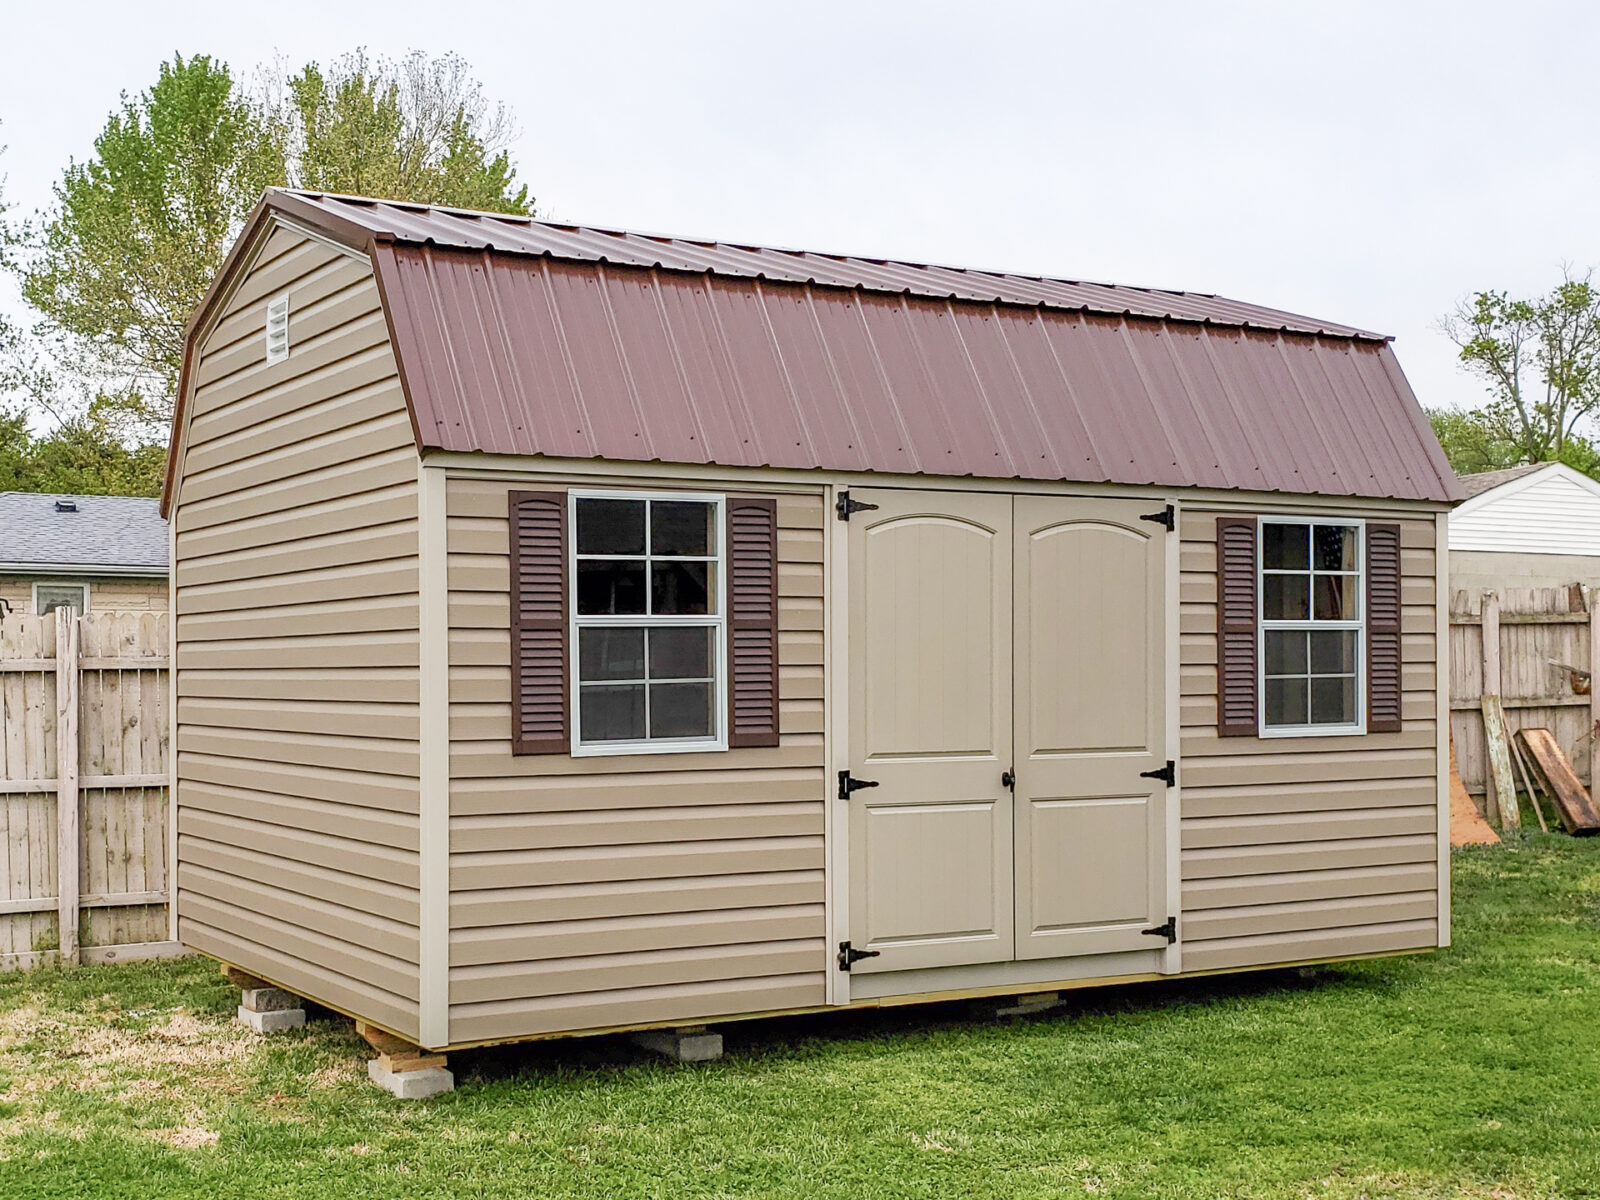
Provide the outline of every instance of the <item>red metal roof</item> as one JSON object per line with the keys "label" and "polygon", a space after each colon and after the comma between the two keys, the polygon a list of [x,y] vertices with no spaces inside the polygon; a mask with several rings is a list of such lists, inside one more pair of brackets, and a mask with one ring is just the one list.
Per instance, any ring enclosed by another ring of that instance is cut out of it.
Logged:
{"label": "red metal roof", "polygon": [[522,455],[1218,488],[1439,501],[1459,499],[1458,485],[1385,339],[1353,329],[1208,297],[651,238],[403,205],[273,191],[264,206],[372,255],[421,449]]}
{"label": "red metal roof", "polygon": [[268,200],[276,207],[337,230],[356,245],[374,240],[691,272],[775,282],[804,283],[942,298],[1043,306],[1063,310],[1205,322],[1234,326],[1388,341],[1385,335],[1208,294],[1058,279],[700,240],[547,222],[527,218],[331,194],[271,189]]}

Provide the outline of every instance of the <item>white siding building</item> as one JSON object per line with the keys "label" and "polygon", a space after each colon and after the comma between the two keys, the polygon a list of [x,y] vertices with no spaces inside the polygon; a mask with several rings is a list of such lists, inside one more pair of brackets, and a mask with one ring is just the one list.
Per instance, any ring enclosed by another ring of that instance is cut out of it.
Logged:
{"label": "white siding building", "polygon": [[1600,586],[1600,483],[1561,463],[1538,463],[1460,478],[1468,497],[1452,514],[1449,526],[1450,571],[1453,588],[1471,592],[1487,588],[1557,586],[1577,582]]}

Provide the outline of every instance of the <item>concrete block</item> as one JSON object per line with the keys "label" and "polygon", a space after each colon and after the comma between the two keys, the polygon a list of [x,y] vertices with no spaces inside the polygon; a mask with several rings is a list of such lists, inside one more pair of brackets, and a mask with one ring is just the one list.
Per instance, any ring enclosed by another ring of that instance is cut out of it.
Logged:
{"label": "concrete block", "polygon": [[996,1019],[1036,1014],[1058,1006],[1061,1002],[1059,994],[1052,992],[1012,997],[994,997],[978,999],[971,1002],[969,1009],[974,1016],[984,1019]]}
{"label": "concrete block", "polygon": [[305,1026],[306,1014],[304,1008],[276,1009],[262,1011],[252,1010],[241,1005],[237,1011],[238,1020],[260,1034],[267,1035]]}
{"label": "concrete block", "polygon": [[452,1091],[454,1087],[454,1077],[452,1072],[442,1067],[429,1067],[415,1070],[393,1071],[386,1069],[380,1059],[371,1059],[369,1063],[369,1077],[372,1082],[388,1091],[399,1099],[410,1100],[423,1099]]}
{"label": "concrete block", "polygon": [[723,1053],[723,1039],[721,1034],[698,1028],[686,1029],[640,1031],[630,1036],[634,1044],[680,1062],[701,1062],[719,1059]]}
{"label": "concrete block", "polygon": [[242,988],[241,999],[241,1007],[256,1012],[265,1012],[303,1008],[301,998],[283,989],[269,986]]}

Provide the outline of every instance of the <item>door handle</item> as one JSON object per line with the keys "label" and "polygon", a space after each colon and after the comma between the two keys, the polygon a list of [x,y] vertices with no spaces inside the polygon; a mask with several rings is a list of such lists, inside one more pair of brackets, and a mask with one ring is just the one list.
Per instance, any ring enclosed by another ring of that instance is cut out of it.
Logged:
{"label": "door handle", "polygon": [[1014,770],[1006,770],[1002,775],[1001,780],[1002,786],[1008,790],[1014,792],[1015,790],[1016,778]]}

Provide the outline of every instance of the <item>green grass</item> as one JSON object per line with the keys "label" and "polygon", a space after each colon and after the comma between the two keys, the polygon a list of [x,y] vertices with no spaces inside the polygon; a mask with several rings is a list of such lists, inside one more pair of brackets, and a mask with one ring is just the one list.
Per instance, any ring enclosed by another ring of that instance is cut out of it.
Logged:
{"label": "green grass", "polygon": [[726,1025],[727,1058],[701,1067],[662,1065],[613,1037],[455,1056],[459,1090],[435,1101],[404,1105],[366,1084],[362,1048],[344,1021],[314,1021],[304,1034],[260,1041],[228,1020],[236,998],[205,959],[0,977],[0,1196],[386,1197],[745,1196],[780,1197],[1579,1197],[1600,1195],[1600,842],[1534,835],[1518,845],[1457,853],[1455,947],[1442,953],[1333,967],[1076,993],[1064,1010],[1003,1024],[977,1023],[953,1005]]}

